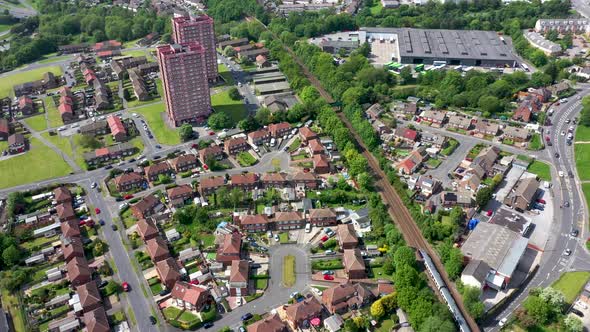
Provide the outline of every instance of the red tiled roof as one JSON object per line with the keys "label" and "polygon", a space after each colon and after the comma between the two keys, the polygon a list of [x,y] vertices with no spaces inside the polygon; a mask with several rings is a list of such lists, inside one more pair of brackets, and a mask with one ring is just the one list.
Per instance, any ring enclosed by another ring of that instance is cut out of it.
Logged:
{"label": "red tiled roof", "polygon": [[151,220],[141,219],[137,222],[137,230],[142,239],[149,238],[154,235],[158,235],[158,229],[155,225]]}
{"label": "red tiled roof", "polygon": [[268,129],[271,135],[274,136],[278,135],[279,132],[286,130],[291,128],[291,125],[289,123],[285,122],[279,122],[281,123],[274,124],[270,124],[268,127]]}
{"label": "red tiled roof", "polygon": [[189,185],[182,185],[167,190],[167,194],[170,199],[173,199],[177,197],[181,197],[187,194],[189,194],[193,192],[193,188]]}
{"label": "red tiled roof", "polygon": [[230,283],[233,282],[247,282],[249,278],[249,261],[243,260],[234,260],[231,264],[230,275],[229,279]]}
{"label": "red tiled roof", "polygon": [[310,141],[309,142],[308,144],[313,153],[321,153],[324,151],[324,147],[323,146],[318,139],[314,139]]}
{"label": "red tiled roof", "polygon": [[177,281],[171,291],[171,297],[175,299],[179,299],[185,302],[187,302],[195,306],[200,303],[203,303],[209,295],[209,291],[204,287],[187,283],[183,281]]}
{"label": "red tiled roof", "polygon": [[108,156],[110,153],[108,148],[102,148],[95,150],[95,154],[97,157],[104,156]]}
{"label": "red tiled roof", "polygon": [[224,185],[225,183],[225,178],[221,176],[215,176],[217,177],[202,178],[199,184],[200,188],[202,189],[206,189],[219,187]]}
{"label": "red tiled roof", "polygon": [[112,135],[116,135],[121,133],[127,135],[126,130],[124,125],[119,117],[114,115],[112,115],[107,118],[107,122],[110,128]]}
{"label": "red tiled roof", "polygon": [[230,139],[225,141],[224,143],[224,147],[229,150],[235,146],[243,145],[243,144],[247,143],[247,140],[245,138],[241,137],[238,138],[232,139]]}
{"label": "red tiled roof", "polygon": [[248,185],[255,184],[258,180],[258,175],[254,173],[248,173],[244,174],[235,174],[231,176],[231,183],[234,185]]}
{"label": "red tiled roof", "polygon": [[233,234],[225,234],[224,237],[223,243],[220,249],[221,249],[220,252],[227,255],[236,254],[240,255],[241,249],[241,238],[240,234],[236,233],[231,233]]}
{"label": "red tiled roof", "polygon": [[73,114],[73,110],[72,105],[68,104],[60,104],[58,108],[59,111],[61,115],[63,115],[67,113],[72,114]]}
{"label": "red tiled roof", "polygon": [[106,313],[103,306],[101,306],[96,309],[90,312],[84,314],[84,322],[86,326],[87,332],[110,332],[111,330],[108,321]]}
{"label": "red tiled roof", "polygon": [[252,139],[256,139],[265,137],[269,135],[269,133],[268,131],[264,129],[260,129],[260,130],[255,131],[248,134],[248,137]]}
{"label": "red tiled roof", "polygon": [[124,173],[118,176],[113,180],[116,185],[122,184],[123,183],[127,183],[131,182],[132,183],[139,182],[143,180],[143,177],[138,173],[134,172],[130,172],[128,173]]}
{"label": "red tiled roof", "polygon": [[9,132],[9,125],[7,120],[5,119],[0,118],[0,133],[4,133],[8,134]]}
{"label": "red tiled roof", "polygon": [[281,320],[278,314],[274,314],[251,324],[247,328],[247,332],[284,332],[288,331],[287,325]]}
{"label": "red tiled roof", "polygon": [[32,106],[33,102],[33,100],[29,97],[25,96],[21,96],[18,100],[18,104],[19,108],[22,108],[28,106]]}
{"label": "red tiled roof", "polygon": [[146,241],[146,249],[153,262],[154,261],[159,260],[163,257],[169,256],[169,252],[168,247],[165,241],[159,236],[154,238]]}
{"label": "red tiled roof", "polygon": [[242,216],[240,223],[244,225],[249,224],[265,224],[269,222],[268,217],[264,215],[258,214],[256,215],[248,215]]}
{"label": "red tiled roof", "polygon": [[317,135],[317,134],[307,127],[303,127],[299,129],[299,133],[306,139],[310,139],[318,136]]}
{"label": "red tiled roof", "polygon": [[312,159],[313,161],[314,167],[328,167],[329,165],[329,161],[327,157],[325,155],[321,154],[322,155],[314,155]]}

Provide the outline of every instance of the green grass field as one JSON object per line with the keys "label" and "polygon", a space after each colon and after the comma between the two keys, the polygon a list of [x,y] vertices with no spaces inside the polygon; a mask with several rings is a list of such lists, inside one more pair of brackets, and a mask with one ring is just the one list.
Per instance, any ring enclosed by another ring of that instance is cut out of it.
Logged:
{"label": "green grass field", "polygon": [[528,171],[535,174],[541,179],[546,181],[550,181],[551,179],[551,175],[550,166],[547,164],[543,162],[537,161],[535,161],[529,165]]}
{"label": "green grass field", "polygon": [[283,276],[282,281],[284,286],[287,287],[292,287],[295,283],[296,279],[295,270],[295,256],[289,255],[284,257],[283,264]]}
{"label": "green grass field", "polygon": [[44,73],[48,72],[52,72],[55,76],[62,75],[62,70],[60,66],[47,66],[41,68],[15,73],[8,75],[0,79],[0,98],[13,95],[13,87],[14,85],[41,79]]}
{"label": "green grass field", "polygon": [[590,206],[590,183],[582,183],[582,190],[587,204]]}
{"label": "green grass field", "polygon": [[575,137],[575,141],[585,141],[590,142],[590,127],[579,125],[576,130]]}
{"label": "green grass field", "polygon": [[230,71],[225,64],[219,64],[218,67],[218,71],[219,75],[223,78],[227,85],[234,85],[235,83],[233,76],[232,76]]}
{"label": "green grass field", "polygon": [[0,32],[3,32],[9,30],[14,25],[4,24],[0,24]]}
{"label": "green grass field", "polygon": [[553,283],[552,287],[563,292],[567,303],[571,305],[583,288],[586,283],[590,278],[590,272],[584,271],[582,272],[567,272],[561,275],[561,276],[557,281]]}
{"label": "green grass field", "polygon": [[59,127],[59,126],[63,125],[62,119],[57,107],[54,103],[52,97],[46,97],[44,100],[45,109],[47,113],[48,121],[50,129],[51,128]]}
{"label": "green grass field", "polygon": [[142,50],[135,50],[127,51],[123,50],[122,53],[123,56],[129,55],[135,57],[145,56],[147,58],[148,62],[152,62],[155,61],[153,57],[150,55],[148,51]]}
{"label": "green grass field", "polygon": [[213,109],[217,112],[222,112],[228,115],[234,125],[238,123],[241,120],[247,118],[247,111],[244,104],[242,100],[232,100],[229,96],[229,90],[227,90],[216,94],[211,97],[211,101]]}
{"label": "green grass field", "polygon": [[[17,156],[6,160],[0,161],[0,188],[6,188],[66,175],[72,171],[68,164],[63,160],[61,156],[56,153],[36,139],[32,138],[30,142],[31,149],[23,155]],[[22,166],[27,164],[27,168]]]}
{"label": "green grass field", "polygon": [[165,106],[162,102],[149,105],[145,106],[132,110],[135,112],[142,114],[145,119],[148,123],[149,128],[151,129],[157,141],[162,144],[171,145],[175,145],[180,143],[180,138],[177,129],[172,129],[165,124],[160,113],[165,112]]}
{"label": "green grass field", "polygon": [[43,64],[47,63],[51,63],[63,60],[65,60],[72,57],[71,55],[64,55],[62,56],[56,56],[48,58],[38,61],[38,63],[42,63]]}
{"label": "green grass field", "polygon": [[19,305],[18,300],[14,294],[6,290],[2,290],[2,300],[4,309],[9,311],[11,315],[15,330],[18,331],[25,331],[26,329],[24,310],[21,310]]}
{"label": "green grass field", "polygon": [[584,181],[585,180],[590,180],[590,144],[575,144],[574,147],[575,160],[576,166],[580,180]]}
{"label": "green grass field", "polygon": [[25,121],[33,130],[38,131],[42,131],[46,129],[47,129],[47,121],[45,118],[44,114],[41,114],[25,119]]}

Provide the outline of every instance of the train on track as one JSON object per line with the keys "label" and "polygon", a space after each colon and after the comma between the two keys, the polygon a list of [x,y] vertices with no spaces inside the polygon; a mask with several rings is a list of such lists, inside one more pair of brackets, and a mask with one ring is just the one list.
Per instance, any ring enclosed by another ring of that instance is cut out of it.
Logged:
{"label": "train on track", "polygon": [[426,251],[420,249],[419,252],[424,261],[424,263],[437,288],[448,307],[454,318],[461,332],[471,332],[470,328],[466,322],[463,316],[443,279],[437,269],[432,260]]}

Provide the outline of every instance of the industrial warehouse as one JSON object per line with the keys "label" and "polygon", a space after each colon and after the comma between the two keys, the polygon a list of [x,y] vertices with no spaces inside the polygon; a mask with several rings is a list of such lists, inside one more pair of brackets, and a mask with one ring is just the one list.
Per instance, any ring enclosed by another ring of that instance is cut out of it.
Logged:
{"label": "industrial warehouse", "polygon": [[357,31],[341,32],[312,39],[311,42],[321,47],[324,51],[336,53],[342,48],[349,52],[365,41],[371,44],[371,61],[376,65],[383,65],[393,60],[405,64],[432,64],[439,61],[451,65],[494,67],[515,67],[519,64],[512,52],[511,46],[505,41],[503,37],[494,32],[474,30],[447,30],[400,28],[373,28],[365,27]]}

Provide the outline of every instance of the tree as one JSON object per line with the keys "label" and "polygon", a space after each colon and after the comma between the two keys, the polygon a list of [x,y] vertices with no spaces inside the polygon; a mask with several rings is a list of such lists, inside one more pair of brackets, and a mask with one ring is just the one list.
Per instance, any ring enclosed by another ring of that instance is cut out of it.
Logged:
{"label": "tree", "polygon": [[551,76],[545,73],[539,71],[532,73],[530,82],[533,87],[543,87],[551,84],[552,80]]}
{"label": "tree", "polygon": [[443,320],[436,316],[431,316],[424,321],[420,327],[419,332],[451,332],[456,330],[456,329],[453,323],[447,320]]}
{"label": "tree", "polygon": [[484,113],[491,114],[502,111],[503,108],[498,98],[494,96],[482,96],[479,100],[477,105],[481,108]]}
{"label": "tree", "polygon": [[357,182],[360,188],[364,190],[370,190],[373,188],[374,180],[372,176],[371,176],[366,172],[361,172],[357,177]]}
{"label": "tree", "polygon": [[551,287],[546,287],[540,291],[539,295],[538,295],[541,299],[549,304],[558,311],[565,305],[565,297],[563,293]]}
{"label": "tree", "polygon": [[230,88],[228,92],[229,97],[233,100],[238,100],[242,99],[242,97],[237,87],[233,86],[235,87]]}
{"label": "tree", "polygon": [[478,206],[483,208],[491,199],[493,194],[493,190],[490,186],[486,187],[480,188],[476,195],[475,201]]}
{"label": "tree", "polygon": [[271,123],[271,117],[272,119],[271,111],[267,108],[260,108],[256,113],[254,117],[257,123],[261,125],[267,125]]}
{"label": "tree", "polygon": [[305,102],[311,102],[317,100],[320,96],[320,95],[316,88],[310,85],[311,86],[307,86],[301,91],[300,95],[299,93],[301,99]]}
{"label": "tree", "polygon": [[246,119],[242,120],[238,123],[238,127],[243,130],[246,131],[253,131],[259,128],[260,128],[260,124],[256,121],[254,117],[250,116],[249,115]]}
{"label": "tree", "polygon": [[568,332],[581,332],[585,329],[584,328],[582,321],[578,318],[572,315],[568,315],[564,320],[564,324]]}
{"label": "tree", "polygon": [[412,267],[414,267],[416,262],[416,257],[414,252],[410,247],[404,246],[400,246],[395,252],[394,256],[394,260],[395,266],[399,268],[401,266],[406,265]]}
{"label": "tree", "polygon": [[402,68],[400,72],[400,77],[402,80],[404,84],[406,84],[410,83],[413,79],[412,73],[412,69],[408,66],[406,66]]}
{"label": "tree", "polygon": [[244,199],[244,193],[241,189],[237,188],[233,188],[229,193],[228,197],[230,201],[234,208],[238,206],[243,203]]}
{"label": "tree", "polygon": [[551,309],[548,303],[544,302],[540,297],[532,295],[527,298],[524,303],[524,307],[529,315],[535,319],[538,324],[542,325],[546,323],[549,319],[551,315]]}
{"label": "tree", "polygon": [[167,184],[172,182],[172,180],[170,176],[166,174],[159,174],[158,176],[158,180],[159,184]]}
{"label": "tree", "polygon": [[128,89],[124,89],[123,92],[123,98],[128,101],[132,98],[131,97],[130,93]]}
{"label": "tree", "polygon": [[100,240],[96,240],[93,246],[92,251],[92,252],[95,257],[103,255],[106,249],[106,245]]}
{"label": "tree", "polygon": [[481,290],[475,287],[469,286],[464,286],[462,291],[463,301],[469,312],[473,318],[477,320],[483,317],[484,311],[485,309],[483,303],[479,299],[481,294]]}
{"label": "tree", "polygon": [[89,135],[81,135],[78,142],[82,147],[89,149],[97,149],[101,147],[102,146],[100,142],[94,137]]}
{"label": "tree", "polygon": [[2,258],[5,265],[9,267],[13,266],[18,264],[21,258],[21,253],[17,246],[13,244],[3,250],[2,254]]}
{"label": "tree", "polygon": [[344,323],[344,330],[347,332],[358,332],[359,330],[359,329],[355,322],[351,319],[347,319]]}
{"label": "tree", "polygon": [[228,128],[231,126],[231,120],[227,114],[222,112],[218,112],[213,114],[208,118],[208,124],[212,129],[217,130]]}
{"label": "tree", "polygon": [[185,124],[182,124],[179,130],[179,134],[182,141],[185,142],[189,140],[193,137],[193,129],[191,125],[187,123],[183,123]]}

